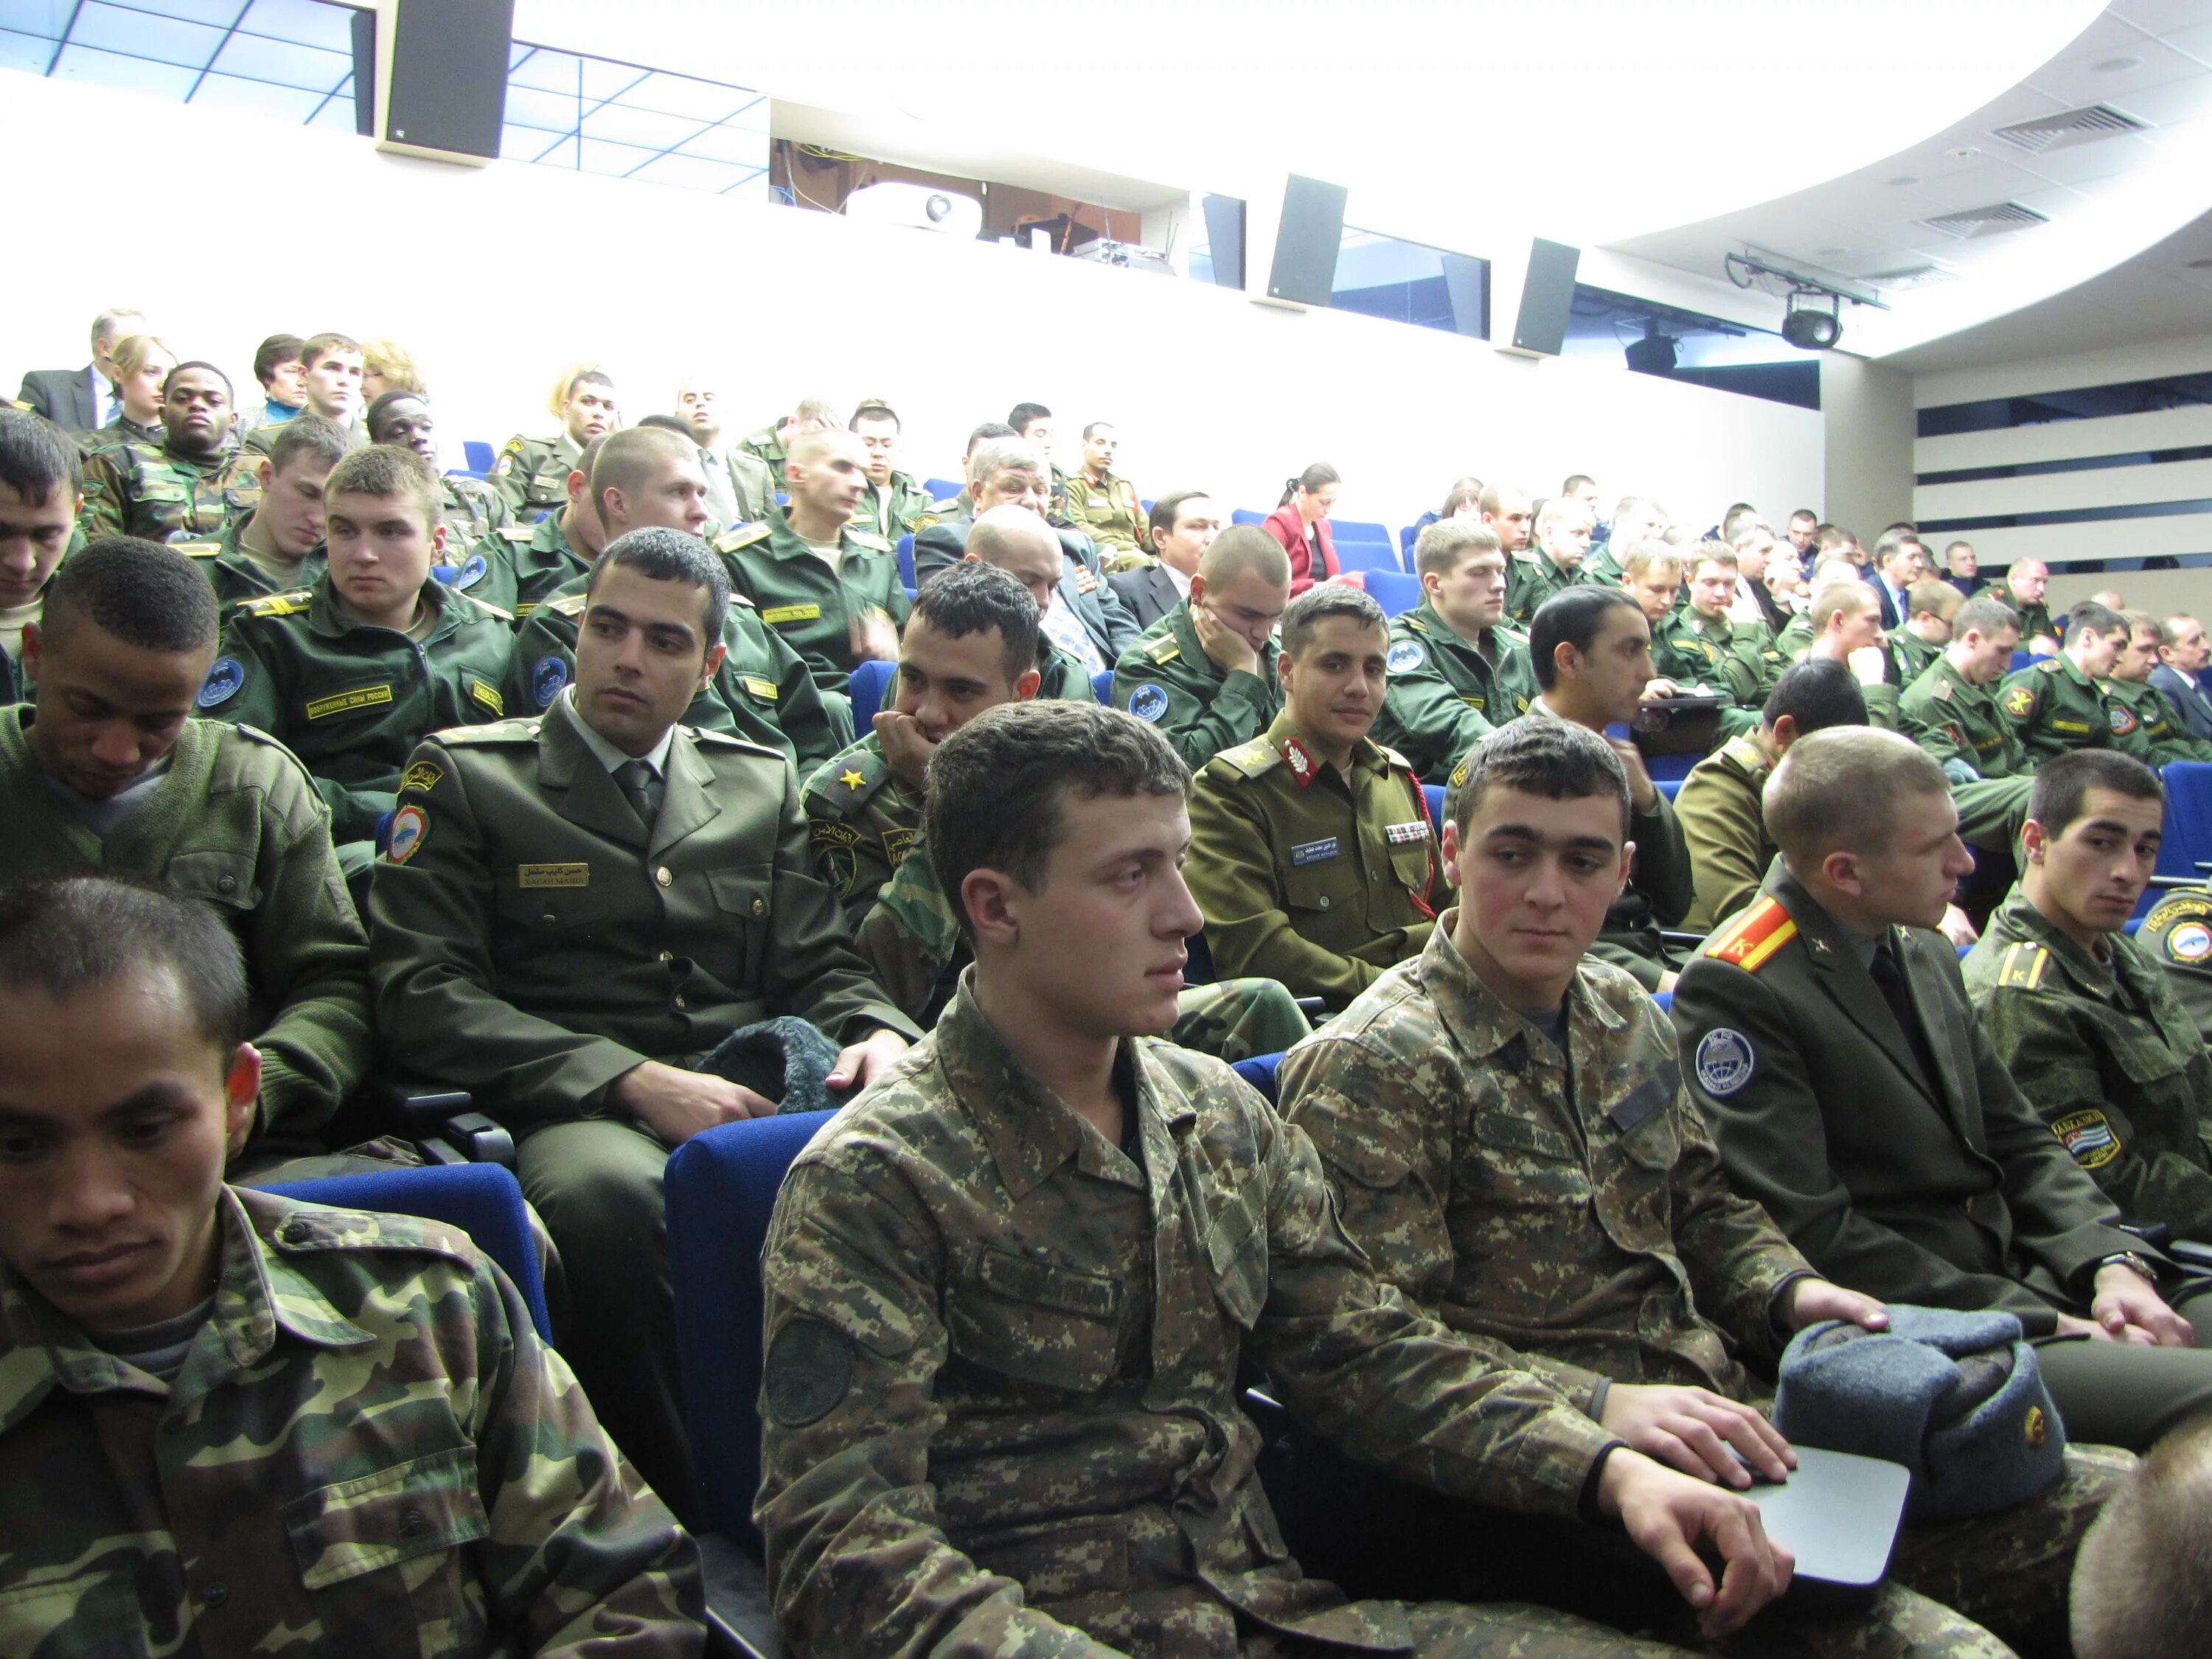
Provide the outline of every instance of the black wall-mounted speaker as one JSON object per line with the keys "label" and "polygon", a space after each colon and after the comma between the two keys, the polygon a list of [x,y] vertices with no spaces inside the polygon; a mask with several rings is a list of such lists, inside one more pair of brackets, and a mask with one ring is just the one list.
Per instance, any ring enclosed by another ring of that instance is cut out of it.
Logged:
{"label": "black wall-mounted speaker", "polygon": [[393,36],[384,142],[413,149],[488,160],[499,155],[512,33],[514,0],[398,0],[390,16]]}
{"label": "black wall-mounted speaker", "polygon": [[1346,187],[1294,174],[1288,178],[1267,290],[1268,297],[1318,306],[1329,304],[1348,195]]}
{"label": "black wall-mounted speaker", "polygon": [[1202,207],[1215,285],[1242,290],[1244,285],[1246,219],[1246,204],[1243,199],[1209,193],[1203,198]]}
{"label": "black wall-mounted speaker", "polygon": [[1525,283],[1522,289],[1512,338],[1514,349],[1544,355],[1559,355],[1563,348],[1575,290],[1579,248],[1535,238],[1532,243]]}

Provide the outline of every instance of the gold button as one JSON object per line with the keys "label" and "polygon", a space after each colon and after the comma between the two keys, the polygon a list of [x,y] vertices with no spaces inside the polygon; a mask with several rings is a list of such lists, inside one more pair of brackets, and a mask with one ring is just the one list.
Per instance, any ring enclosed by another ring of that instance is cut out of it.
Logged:
{"label": "gold button", "polygon": [[687,1007],[686,999],[681,994],[678,994],[673,999],[673,1005],[676,1009],[681,1011]]}
{"label": "gold button", "polygon": [[673,952],[663,949],[659,954],[659,960],[664,964],[671,963],[674,959]]}
{"label": "gold button", "polygon": [[655,872],[655,880],[665,888],[672,885],[673,878],[672,872],[665,866],[659,866]]}
{"label": "gold button", "polygon": [[557,924],[557,918],[555,914],[549,912],[540,915],[541,925],[550,926]]}
{"label": "gold button", "polygon": [[1329,908],[1330,901],[1328,896],[1323,895],[1318,899],[1318,908],[1325,910]]}
{"label": "gold button", "polygon": [[763,915],[766,908],[764,900],[757,896],[753,900],[751,905],[751,914],[757,916]]}

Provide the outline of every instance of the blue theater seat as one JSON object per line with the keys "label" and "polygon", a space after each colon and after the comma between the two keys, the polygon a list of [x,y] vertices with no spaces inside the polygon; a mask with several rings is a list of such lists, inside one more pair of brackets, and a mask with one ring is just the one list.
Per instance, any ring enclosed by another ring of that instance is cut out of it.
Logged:
{"label": "blue theater seat", "polygon": [[1340,571],[1357,571],[1401,576],[1405,574],[1395,551],[1384,542],[1348,542],[1339,538],[1334,544]]}
{"label": "blue theater seat", "polygon": [[885,704],[894,680],[896,665],[878,659],[872,659],[858,665],[848,677],[848,692],[851,701],[855,734],[865,735],[870,731],[874,714]]}
{"label": "blue theater seat", "polygon": [[1382,607],[1387,616],[1394,617],[1416,608],[1422,600],[1422,586],[1418,578],[1395,568],[1378,567],[1364,570],[1365,590]]}
{"label": "blue theater seat", "polygon": [[913,552],[915,539],[914,532],[908,532],[902,535],[896,543],[896,552],[902,583],[910,596],[918,587]]}
{"label": "blue theater seat", "polygon": [[1234,1063],[1233,1069],[1246,1081],[1272,1103],[1277,1100],[1277,1071],[1283,1054],[1278,1053],[1251,1058]]}
{"label": "blue theater seat", "polygon": [[1232,523],[1241,525],[1259,525],[1264,523],[1267,514],[1249,509],[1238,508],[1232,510],[1231,518]]}
{"label": "blue theater seat", "polygon": [[490,443],[481,441],[465,440],[463,447],[468,473],[481,479],[487,477],[496,465],[497,452]]}
{"label": "blue theater seat", "polygon": [[1092,677],[1091,684],[1095,697],[1101,705],[1110,706],[1110,696],[1115,676],[1114,671],[1109,668]]}
{"label": "blue theater seat", "polygon": [[933,477],[923,481],[923,487],[934,501],[950,501],[961,494],[964,487],[959,481]]}
{"label": "blue theater seat", "polygon": [[1440,842],[1443,826],[1446,787],[1424,783],[1422,788],[1431,826]]}

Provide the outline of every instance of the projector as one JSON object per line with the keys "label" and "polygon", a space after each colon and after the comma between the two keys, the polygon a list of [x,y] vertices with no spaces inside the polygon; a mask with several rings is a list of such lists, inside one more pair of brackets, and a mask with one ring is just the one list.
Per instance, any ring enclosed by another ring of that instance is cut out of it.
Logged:
{"label": "projector", "polygon": [[847,216],[868,222],[900,225],[973,239],[980,235],[982,224],[981,204],[976,198],[950,190],[905,181],[885,181],[865,186],[849,194],[842,210]]}
{"label": "projector", "polygon": [[1073,250],[1070,257],[1094,263],[1170,275],[1175,274],[1166,254],[1147,247],[1100,238]]}

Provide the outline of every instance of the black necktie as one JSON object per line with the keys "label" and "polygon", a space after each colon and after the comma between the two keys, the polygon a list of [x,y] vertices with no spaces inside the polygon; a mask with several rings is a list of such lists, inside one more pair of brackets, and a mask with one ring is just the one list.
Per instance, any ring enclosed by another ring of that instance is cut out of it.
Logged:
{"label": "black necktie", "polygon": [[659,781],[650,764],[642,759],[631,759],[615,769],[614,779],[644,826],[649,830],[656,820],[659,805]]}
{"label": "black necktie", "polygon": [[1886,934],[1878,945],[1869,969],[1871,976],[1894,1016],[1913,1055],[1931,1088],[1940,1086],[1939,1074],[1935,1067],[1928,1036],[1911,1002],[1903,970],[1896,955],[1893,935]]}

